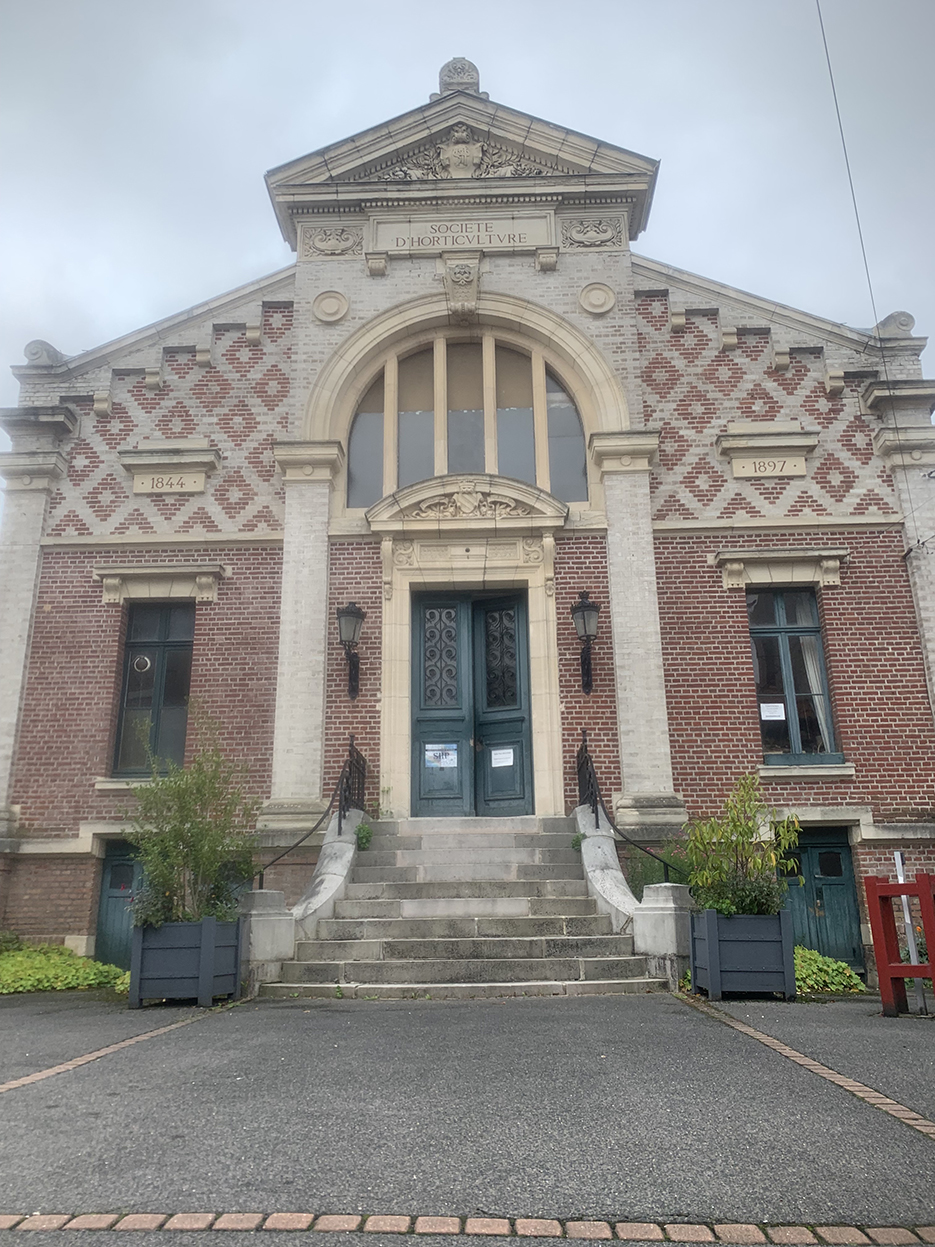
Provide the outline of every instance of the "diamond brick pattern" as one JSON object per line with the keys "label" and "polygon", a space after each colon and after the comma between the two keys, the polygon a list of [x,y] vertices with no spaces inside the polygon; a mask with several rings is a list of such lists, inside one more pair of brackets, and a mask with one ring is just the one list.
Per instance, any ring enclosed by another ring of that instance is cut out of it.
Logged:
{"label": "diamond brick pattern", "polygon": [[[843,395],[829,398],[824,385],[825,361],[820,349],[793,350],[789,369],[781,373],[774,368],[768,333],[739,333],[737,350],[722,350],[717,314],[689,312],[685,330],[671,330],[666,299],[648,295],[637,300],[645,422],[660,428],[659,470],[652,475],[653,513],[655,520],[772,519],[786,514],[798,517],[892,516],[898,509],[889,475],[873,457],[870,425],[859,412],[858,392],[861,381],[848,381]],[[809,460],[807,477],[769,480],[733,480],[728,461],[718,458],[714,441],[731,420],[770,421],[798,419],[805,429],[819,429],[823,439]]]}
{"label": "diamond brick pattern", "polygon": [[[279,531],[283,526],[283,500],[272,453],[272,442],[288,434],[290,426],[292,307],[265,307],[259,343],[248,343],[244,329],[214,327],[211,367],[199,367],[193,351],[165,351],[159,389],[148,389],[139,371],[114,370],[111,413],[94,415],[89,399],[77,404],[81,413],[80,437],[70,449],[68,473],[50,498],[49,536],[196,534],[241,531],[256,533]],[[208,478],[204,495],[132,495],[132,477],[121,468],[115,452],[135,447],[144,439],[178,439],[205,437],[223,455],[220,469]]]}

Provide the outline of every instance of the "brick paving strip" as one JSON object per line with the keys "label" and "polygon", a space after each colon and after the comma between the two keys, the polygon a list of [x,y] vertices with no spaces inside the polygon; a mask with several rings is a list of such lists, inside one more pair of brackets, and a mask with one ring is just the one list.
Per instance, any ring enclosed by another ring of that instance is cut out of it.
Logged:
{"label": "brick paving strip", "polygon": [[[935,1141],[935,1123],[864,1084],[840,1074],[832,1069],[808,1057],[780,1041],[724,1013],[698,998],[679,993],[678,998],[691,1007],[754,1039],[813,1073],[851,1093],[858,1098],[887,1113]],[[848,1247],[866,1240],[837,1238],[826,1240],[834,1243],[836,1247]],[[887,1244],[897,1240],[888,1239]]]}
{"label": "brick paving strip", "polygon": [[308,1231],[480,1236],[502,1236],[729,1245],[733,1247],[776,1244],[785,1247],[905,1247],[935,1244],[935,1225],[909,1228],[844,1225],[759,1225],[748,1223],[617,1222],[522,1218],[385,1215],[342,1215],[295,1212],[255,1213],[203,1213],[68,1214],[0,1215],[0,1230],[32,1231],[67,1230],[161,1231]]}

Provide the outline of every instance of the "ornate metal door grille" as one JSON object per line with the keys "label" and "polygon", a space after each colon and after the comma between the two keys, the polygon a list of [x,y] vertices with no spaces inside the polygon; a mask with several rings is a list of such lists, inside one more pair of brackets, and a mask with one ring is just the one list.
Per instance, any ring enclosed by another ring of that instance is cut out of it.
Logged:
{"label": "ornate metal door grille", "polygon": [[424,698],[426,707],[455,707],[459,704],[458,683],[458,648],[457,607],[428,607],[424,615]]}
{"label": "ornate metal door grille", "polygon": [[517,657],[515,608],[489,610],[485,612],[485,654],[487,706],[492,709],[514,707],[517,702]]}

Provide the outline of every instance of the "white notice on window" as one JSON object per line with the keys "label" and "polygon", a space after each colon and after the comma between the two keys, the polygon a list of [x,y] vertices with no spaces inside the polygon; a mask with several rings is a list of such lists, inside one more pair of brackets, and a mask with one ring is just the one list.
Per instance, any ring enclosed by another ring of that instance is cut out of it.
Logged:
{"label": "white notice on window", "polygon": [[491,750],[491,767],[495,768],[510,767],[514,765],[514,751],[512,747]]}
{"label": "white notice on window", "polygon": [[449,744],[426,744],[424,748],[424,763],[427,768],[457,768],[457,743]]}
{"label": "white notice on window", "polygon": [[786,716],[785,703],[760,703],[760,715],[762,721],[785,720]]}

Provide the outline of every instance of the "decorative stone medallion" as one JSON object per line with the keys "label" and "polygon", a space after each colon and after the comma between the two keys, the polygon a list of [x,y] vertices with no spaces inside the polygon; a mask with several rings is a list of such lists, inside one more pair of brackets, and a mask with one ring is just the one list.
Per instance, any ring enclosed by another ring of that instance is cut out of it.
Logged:
{"label": "decorative stone medallion", "polygon": [[618,247],[622,246],[623,221],[620,216],[601,218],[578,218],[564,219],[561,224],[562,236],[562,245],[567,249],[589,249],[605,247]]}
{"label": "decorative stone medallion", "polygon": [[583,287],[579,295],[579,305],[587,312],[595,316],[603,315],[610,311],[616,304],[616,296],[612,288],[603,283],[591,283]]}
{"label": "decorative stone medallion", "polygon": [[343,293],[335,291],[322,291],[314,300],[312,304],[313,313],[319,321],[327,323],[339,322],[349,311],[349,301]]}
{"label": "decorative stone medallion", "polygon": [[314,258],[361,255],[363,250],[363,232],[361,227],[338,226],[332,227],[305,226],[302,233],[302,259]]}

